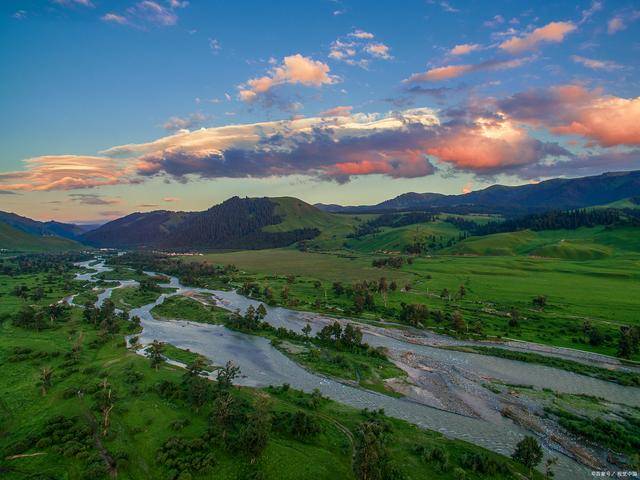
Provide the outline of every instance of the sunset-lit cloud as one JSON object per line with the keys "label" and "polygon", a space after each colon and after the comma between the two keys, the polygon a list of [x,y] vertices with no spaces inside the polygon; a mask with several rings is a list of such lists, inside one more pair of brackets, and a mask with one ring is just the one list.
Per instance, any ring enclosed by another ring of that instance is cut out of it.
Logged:
{"label": "sunset-lit cloud", "polygon": [[498,102],[498,107],[511,117],[534,126],[543,126],[555,134],[581,136],[604,147],[623,145],[635,146],[640,145],[640,97],[628,99],[604,94],[599,89],[589,90],[579,85],[565,85],[520,93]]}
{"label": "sunset-lit cloud", "polygon": [[566,36],[577,28],[575,24],[571,22],[552,22],[544,26],[533,30],[533,31],[522,36],[515,36],[501,43],[500,48],[505,51],[514,54],[521,53],[525,51],[537,49],[540,44],[547,43],[558,43],[563,41]]}
{"label": "sunset-lit cloud", "polygon": [[482,47],[478,44],[460,44],[455,46],[455,47],[451,49],[450,54],[456,56],[465,55],[477,50]]}
{"label": "sunset-lit cloud", "polygon": [[330,75],[330,69],[328,65],[320,61],[298,54],[284,57],[282,64],[271,69],[267,75],[249,80],[244,84],[240,85],[239,90],[239,96],[241,100],[248,102],[254,101],[259,95],[267,92],[276,86],[284,84],[300,84],[306,86],[319,87],[323,85],[335,83],[338,81],[337,77]]}
{"label": "sunset-lit cloud", "polygon": [[403,81],[406,83],[431,82],[442,81],[457,78],[466,74],[475,72],[497,70],[503,70],[517,68],[525,64],[534,60],[534,56],[511,59],[492,59],[476,64],[471,64],[451,65],[429,69],[426,72],[413,74],[407,79]]}
{"label": "sunset-lit cloud", "polygon": [[177,116],[171,117],[163,124],[163,128],[168,131],[175,131],[195,128],[198,127],[210,117],[200,112],[196,112],[189,115],[185,117],[179,117]]}
{"label": "sunset-lit cloud", "polygon": [[350,106],[337,106],[330,109],[324,111],[319,114],[322,116],[330,117],[335,116],[349,116],[354,107]]}
{"label": "sunset-lit cloud", "polygon": [[51,190],[70,190],[132,182],[128,175],[133,173],[133,168],[125,166],[127,162],[107,157],[72,155],[53,155],[32,158],[25,161],[25,170],[14,172],[0,173],[0,184],[3,189],[12,190],[46,191]]}
{"label": "sunset-lit cloud", "polygon": [[[423,107],[385,114],[351,114],[348,107],[337,107],[340,115],[304,118],[292,120],[233,125],[180,132],[146,143],[117,146],[102,152],[100,157],[71,156],[35,158],[27,161],[25,171],[0,175],[0,188],[7,190],[69,190],[127,183],[138,183],[157,176],[185,182],[193,178],[259,178],[303,175],[346,183],[352,176],[380,174],[393,178],[413,178],[433,174],[435,170],[434,162],[481,175],[516,170],[520,167],[536,163],[550,156],[569,156],[568,152],[557,145],[532,138],[526,128],[506,114],[474,114],[465,119],[453,117],[444,124],[435,111]],[[91,201],[99,200],[85,196],[80,198]]]}
{"label": "sunset-lit cloud", "polygon": [[603,70],[608,71],[619,70],[623,66],[611,61],[601,60],[592,59],[576,55],[572,55],[571,58],[574,62],[578,63],[588,68],[596,70]]}

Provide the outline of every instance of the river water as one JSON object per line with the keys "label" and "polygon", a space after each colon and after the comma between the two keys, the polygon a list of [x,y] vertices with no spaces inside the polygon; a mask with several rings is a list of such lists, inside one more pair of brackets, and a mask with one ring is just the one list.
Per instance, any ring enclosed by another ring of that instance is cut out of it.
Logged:
{"label": "river water", "polygon": [[[155,302],[131,310],[130,315],[140,316],[142,328],[140,343],[147,344],[157,340],[199,353],[220,366],[231,360],[240,367],[242,375],[237,384],[258,387],[288,383],[293,387],[309,392],[317,388],[326,396],[334,400],[357,408],[384,409],[387,415],[407,421],[427,429],[438,431],[449,437],[464,440],[505,455],[510,455],[515,445],[528,432],[510,420],[499,416],[494,416],[491,421],[460,415],[407,400],[349,386],[307,371],[272,346],[267,339],[229,330],[223,326],[176,320],[156,320],[150,311],[168,297],[194,291],[215,297],[219,306],[233,310],[237,308],[243,311],[251,304],[256,305],[260,303],[233,292],[184,287],[176,277],[170,277],[170,283],[162,286],[176,288],[174,292],[160,295]],[[382,335],[366,334],[365,341],[372,345],[415,352],[465,368],[471,368],[483,375],[511,383],[526,384],[568,393],[587,393],[634,405],[640,405],[640,389],[630,388],[553,368],[492,357],[411,344]],[[267,307],[266,321],[276,326],[282,326],[299,331],[306,324],[310,314],[277,307]],[[545,448],[546,456],[557,456],[560,460],[555,468],[556,478],[564,480],[591,477],[590,471],[570,458]],[[95,271],[77,275],[78,280],[93,281],[96,274],[111,270],[102,263],[83,262],[78,265]],[[98,306],[111,295],[113,288],[135,284],[130,281],[120,281],[117,287],[109,288],[100,294]]]}

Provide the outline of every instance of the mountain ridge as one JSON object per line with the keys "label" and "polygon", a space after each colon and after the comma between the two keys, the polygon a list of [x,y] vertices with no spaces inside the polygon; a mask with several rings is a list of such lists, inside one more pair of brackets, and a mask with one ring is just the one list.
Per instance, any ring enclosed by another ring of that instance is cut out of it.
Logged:
{"label": "mountain ridge", "polygon": [[332,204],[314,204],[318,208],[329,213],[381,213],[395,211],[420,210],[439,210],[450,213],[496,213],[506,215],[540,212],[551,209],[562,210],[587,207],[610,203],[640,194],[640,170],[624,172],[610,172],[592,176],[568,179],[556,178],[537,183],[517,186],[494,185],[470,193],[449,195],[436,193],[426,193],[408,192],[374,205],[343,206]]}

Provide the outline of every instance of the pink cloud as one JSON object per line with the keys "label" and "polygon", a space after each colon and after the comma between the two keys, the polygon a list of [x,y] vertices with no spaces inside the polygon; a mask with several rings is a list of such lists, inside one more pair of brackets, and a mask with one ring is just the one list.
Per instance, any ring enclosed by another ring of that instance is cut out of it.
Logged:
{"label": "pink cloud", "polygon": [[619,70],[623,66],[611,61],[601,60],[592,59],[576,55],[572,55],[571,58],[574,62],[578,63],[588,68],[596,70],[603,70],[608,71]]}
{"label": "pink cloud", "polygon": [[355,30],[355,31],[349,34],[349,36],[361,39],[373,39],[374,35],[371,33],[365,31],[359,30]]}
{"label": "pink cloud", "polygon": [[413,74],[403,82],[409,83],[441,81],[459,77],[469,73],[482,71],[501,70],[516,68],[536,59],[534,56],[526,57],[511,59],[492,59],[476,64],[472,64],[452,65],[434,68],[423,73]]}
{"label": "pink cloud", "polygon": [[535,90],[518,94],[498,102],[498,107],[512,117],[533,126],[542,126],[547,128],[553,133],[564,135],[579,135],[604,147],[622,145],[635,146],[640,145],[640,97],[632,98],[624,98],[603,94],[601,90],[589,90],[579,85],[562,85],[543,90]]}
{"label": "pink cloud", "polygon": [[365,51],[376,57],[384,59],[391,59],[392,57],[389,52],[390,50],[388,46],[382,43],[372,43],[365,46]]}
{"label": "pink cloud", "polygon": [[4,173],[0,173],[0,183],[5,190],[13,190],[44,191],[51,190],[69,190],[119,184],[120,183],[128,183],[127,176],[133,171],[124,167],[123,162],[110,158],[90,156],[62,155],[34,157],[25,161],[27,167],[24,171]]}
{"label": "pink cloud", "polygon": [[461,44],[455,46],[449,53],[456,56],[465,55],[477,50],[481,47],[479,44]]}
{"label": "pink cloud", "polygon": [[513,37],[501,43],[499,47],[503,50],[513,54],[535,49],[542,43],[558,43],[563,41],[566,35],[574,31],[577,27],[571,22],[552,22],[548,24],[520,37]]}
{"label": "pink cloud", "polygon": [[350,106],[337,106],[330,109],[324,111],[319,114],[322,116],[330,117],[337,116],[349,116],[354,107]]}
{"label": "pink cloud", "polygon": [[455,165],[459,169],[486,172],[533,163],[539,160],[544,152],[540,152],[540,143],[530,138],[526,130],[505,117],[495,119],[477,118],[472,124],[446,130],[433,141],[426,144],[426,152],[437,157],[441,161]]}
{"label": "pink cloud", "polygon": [[438,81],[456,78],[473,70],[473,65],[452,65],[433,68],[423,73],[415,74],[412,75],[405,81],[411,83],[427,81]]}
{"label": "pink cloud", "polygon": [[337,82],[337,78],[333,76],[329,75],[330,69],[328,65],[324,63],[299,54],[295,54],[284,58],[281,65],[272,69],[268,75],[248,80],[246,84],[239,86],[239,95],[241,100],[246,101],[252,101],[260,94],[265,93],[275,86],[285,84],[301,84],[307,86],[319,87],[326,84],[332,84]]}

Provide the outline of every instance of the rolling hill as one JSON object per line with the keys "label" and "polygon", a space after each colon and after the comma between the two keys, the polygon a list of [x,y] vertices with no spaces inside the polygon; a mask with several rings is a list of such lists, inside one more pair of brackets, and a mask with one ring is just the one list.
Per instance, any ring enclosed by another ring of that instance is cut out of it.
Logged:
{"label": "rolling hill", "polygon": [[424,210],[457,213],[496,213],[510,216],[543,211],[552,209],[563,210],[609,204],[620,200],[640,196],[640,171],[605,173],[601,175],[571,179],[553,179],[534,184],[515,186],[494,185],[484,189],[460,195],[447,195],[432,193],[407,193],[375,205],[345,207],[334,205],[316,204],[318,208],[327,212],[344,213],[380,213],[392,211]]}
{"label": "rolling hill", "polygon": [[10,225],[4,222],[0,221],[0,249],[15,252],[46,252],[55,251],[78,250],[85,248],[84,246],[77,242],[69,239],[57,236],[42,236],[25,232]]}
{"label": "rolling hill", "polygon": [[31,219],[14,213],[8,212],[0,211],[0,221],[16,229],[29,234],[37,236],[56,236],[71,239],[76,239],[82,234],[95,227],[91,225],[80,225],[51,221],[43,222]]}
{"label": "rolling hill", "polygon": [[640,230],[636,227],[612,227],[599,226],[590,228],[579,228],[575,230],[553,230],[539,231],[525,230],[470,237],[441,252],[441,253],[459,255],[498,256],[506,256],[525,255],[573,260],[592,260],[634,253],[640,253]]}
{"label": "rolling hill", "polygon": [[268,198],[245,198],[233,197],[202,212],[181,212],[159,211],[144,213],[135,213],[108,223],[81,236],[81,241],[93,246],[118,248],[143,247],[183,250],[198,249],[220,250],[225,249],[254,249],[286,246],[301,240],[313,239],[324,233],[348,229],[351,221],[347,218],[323,212],[300,200],[290,197]]}

